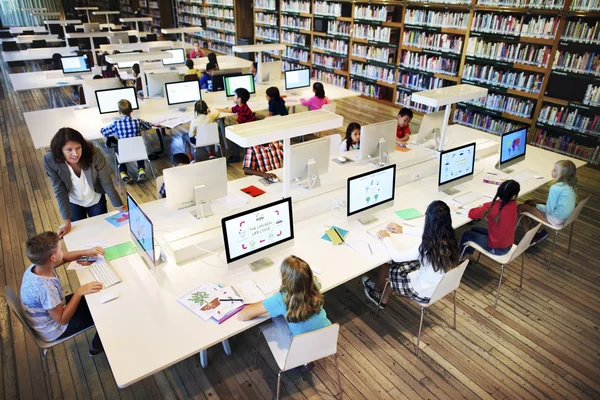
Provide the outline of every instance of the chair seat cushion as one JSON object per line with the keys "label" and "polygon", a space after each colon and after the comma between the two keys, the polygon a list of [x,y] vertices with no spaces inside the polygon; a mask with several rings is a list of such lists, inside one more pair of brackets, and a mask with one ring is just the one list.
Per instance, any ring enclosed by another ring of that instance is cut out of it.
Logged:
{"label": "chair seat cushion", "polygon": [[[288,352],[291,343],[290,339],[289,332],[280,328],[278,323],[274,322],[260,327],[260,328],[263,333],[265,340],[271,351],[280,370],[283,370]],[[283,316],[279,316],[275,318],[279,318],[282,319],[284,324],[287,324]]]}
{"label": "chair seat cushion", "polygon": [[513,255],[517,249],[517,245],[513,244],[509,252],[503,255],[496,255],[491,253],[472,241],[469,241],[464,244],[473,248],[483,254],[487,257],[501,264],[506,264],[510,262]]}
{"label": "chair seat cushion", "polygon": [[537,217],[532,214],[525,212],[521,213],[522,216],[525,216],[538,222],[552,229],[557,231],[562,230],[565,226],[564,224],[558,225],[554,225]]}

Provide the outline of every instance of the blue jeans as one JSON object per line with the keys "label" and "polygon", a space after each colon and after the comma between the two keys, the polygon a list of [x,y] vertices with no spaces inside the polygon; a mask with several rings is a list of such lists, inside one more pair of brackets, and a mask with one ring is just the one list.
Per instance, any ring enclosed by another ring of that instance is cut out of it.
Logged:
{"label": "blue jeans", "polygon": [[104,214],[107,213],[107,204],[105,195],[101,195],[101,197],[98,203],[92,206],[88,207],[84,207],[71,203],[70,202],[71,214],[71,221],[73,222],[81,220],[86,218]]}
{"label": "blue jeans", "polygon": [[[460,244],[460,251],[462,252],[464,245],[467,241],[471,241],[482,247],[484,249],[492,254],[497,255],[504,255],[508,253],[512,247],[512,246],[505,248],[493,248],[488,247],[488,229],[479,227],[475,227],[468,231],[463,233]],[[474,249],[470,246],[465,250],[465,254],[471,255],[474,253]]]}

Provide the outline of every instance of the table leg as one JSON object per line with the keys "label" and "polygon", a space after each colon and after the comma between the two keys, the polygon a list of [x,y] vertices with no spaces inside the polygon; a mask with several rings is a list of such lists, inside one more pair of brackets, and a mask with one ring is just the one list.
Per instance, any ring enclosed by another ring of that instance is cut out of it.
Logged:
{"label": "table leg", "polygon": [[152,152],[154,153],[149,154],[149,159],[151,160],[155,160],[159,158],[160,154],[162,154],[164,151],[163,133],[165,128],[163,127],[161,128],[156,128],[156,131],[158,138],[160,146],[160,151]]}
{"label": "table leg", "polygon": [[205,349],[200,351],[200,362],[202,367],[205,369],[208,363],[208,359],[207,350]]}
{"label": "table leg", "polygon": [[227,151],[229,149],[228,142],[228,141],[225,135],[225,127],[224,118],[219,118],[218,121],[221,134],[223,141],[224,146]]}

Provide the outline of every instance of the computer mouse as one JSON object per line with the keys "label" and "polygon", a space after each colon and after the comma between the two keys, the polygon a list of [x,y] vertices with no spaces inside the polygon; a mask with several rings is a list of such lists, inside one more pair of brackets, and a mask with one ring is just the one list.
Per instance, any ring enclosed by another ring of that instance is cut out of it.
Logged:
{"label": "computer mouse", "polygon": [[275,177],[276,178],[269,178],[268,180],[273,183],[275,183],[279,182],[279,179]]}
{"label": "computer mouse", "polygon": [[341,163],[343,163],[347,161],[347,159],[345,157],[341,156],[340,156],[335,159]]}
{"label": "computer mouse", "polygon": [[111,301],[118,298],[119,296],[119,294],[115,292],[107,292],[109,293],[104,293],[100,298],[100,303],[103,304],[107,302]]}

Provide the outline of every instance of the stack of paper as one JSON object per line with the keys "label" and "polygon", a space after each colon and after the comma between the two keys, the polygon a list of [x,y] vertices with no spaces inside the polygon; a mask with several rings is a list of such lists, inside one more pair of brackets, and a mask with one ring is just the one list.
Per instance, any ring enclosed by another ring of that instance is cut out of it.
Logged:
{"label": "stack of paper", "polygon": [[231,287],[227,287],[223,288],[217,285],[209,283],[204,283],[192,289],[181,296],[176,300],[195,314],[200,317],[205,321],[214,320],[220,324],[242,309],[245,303]]}

